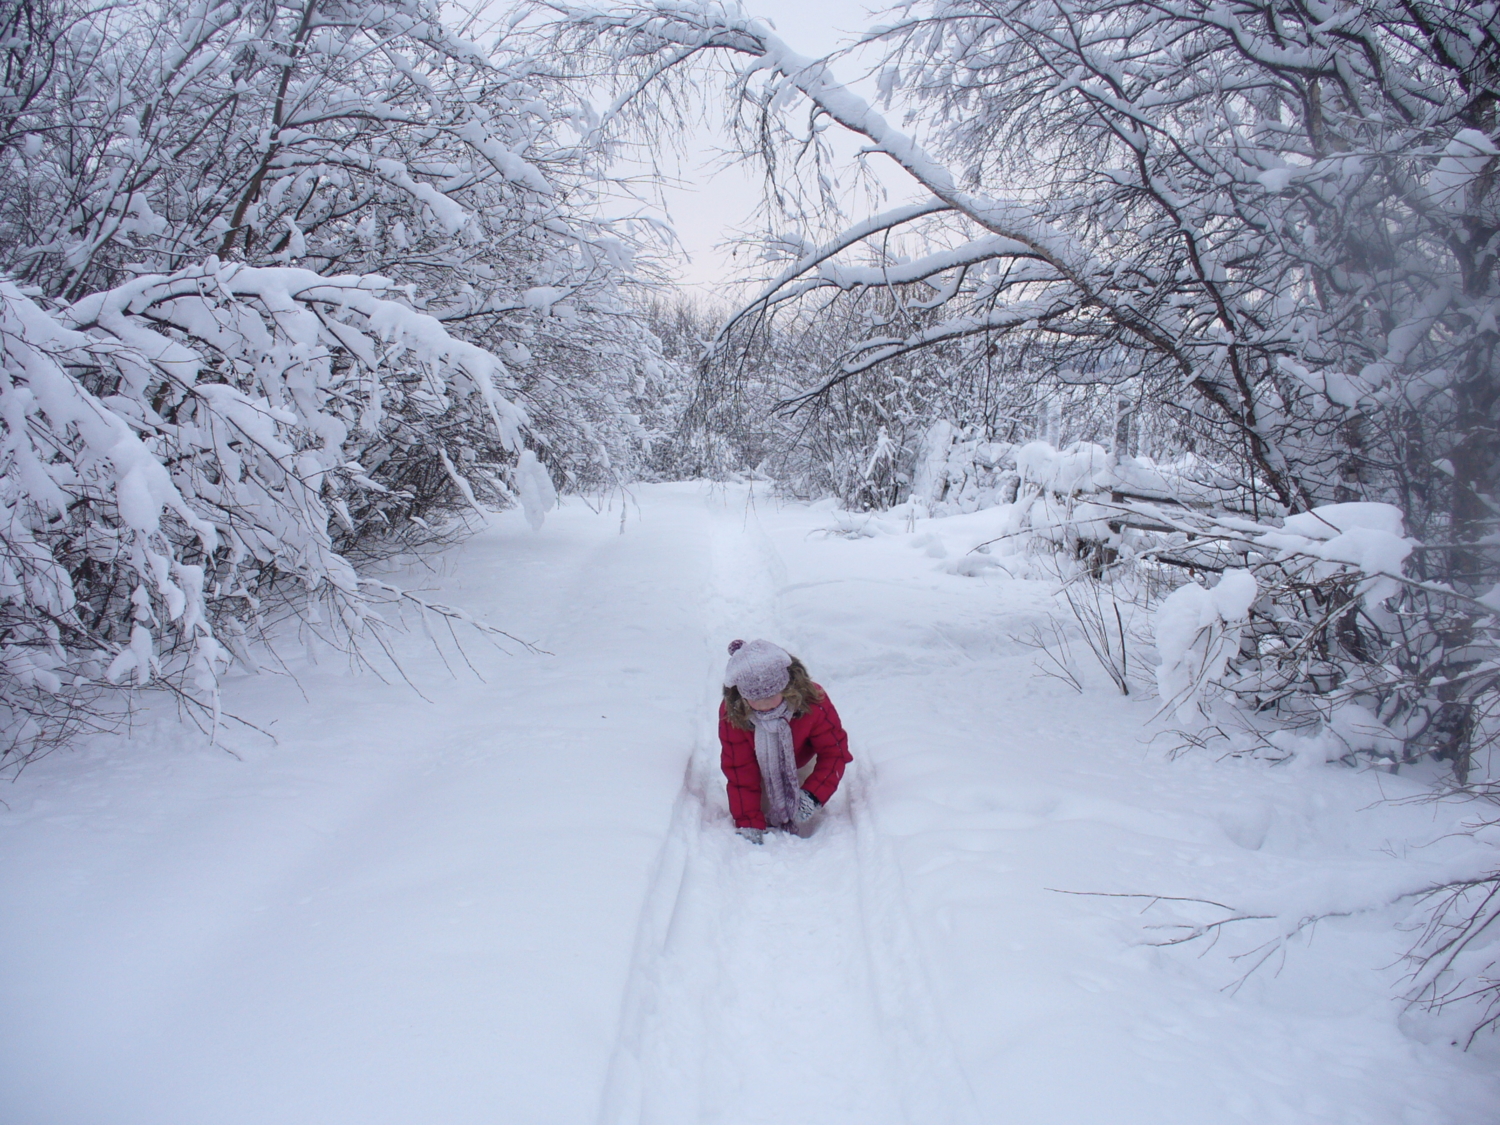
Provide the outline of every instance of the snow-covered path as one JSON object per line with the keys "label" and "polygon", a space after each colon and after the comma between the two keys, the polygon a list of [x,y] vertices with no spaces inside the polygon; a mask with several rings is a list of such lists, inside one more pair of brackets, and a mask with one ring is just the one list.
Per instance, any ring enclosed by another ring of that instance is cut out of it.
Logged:
{"label": "snow-covered path", "polygon": [[433,704],[405,688],[334,668],[296,670],[310,703],[285,679],[253,678],[234,685],[231,708],[278,733],[281,745],[236,738],[243,762],[181,740],[167,719],[127,742],[44,763],[4,794],[12,809],[0,819],[7,868],[3,905],[3,1096],[19,1114],[0,1113],[6,1123],[331,1122],[591,1121],[613,1040],[642,898],[680,786],[711,663],[701,621],[709,566],[700,499],[682,495],[620,525],[579,505],[557,514],[541,536],[512,520],[470,543],[457,573],[409,578],[543,646],[552,656],[502,655],[466,639],[484,684],[462,668],[451,678],[422,638],[406,637],[403,665]]}
{"label": "snow-covered path", "polygon": [[[713,717],[719,694],[716,679],[707,679],[685,783],[643,914],[621,1028],[603,1100],[601,1121],[610,1125],[713,1123],[751,1125],[799,1119],[877,1125],[916,1122],[932,1125],[973,1120],[968,1087],[931,1004],[892,857],[881,852],[867,817],[868,792],[857,762],[849,769],[840,798],[810,841],[771,835],[763,848],[750,848],[733,835],[724,804]],[[706,633],[711,637],[786,635],[778,609],[787,567],[760,525],[756,510],[716,507],[702,520],[712,546],[710,594],[705,603]]]}
{"label": "snow-covered path", "polygon": [[[1336,902],[1419,884],[1474,842],[1443,838],[1457,815],[1373,803],[1417,788],[1406,780],[1334,769],[1295,776],[1259,764],[1167,758],[1141,741],[1150,704],[1036,678],[1017,635],[1048,609],[1046,584],[947,574],[940,559],[983,537],[983,514],[853,539],[822,534],[830,514],[703,485],[645,487],[624,521],[573,502],[536,535],[509,514],[420,583],[547,649],[551,656],[505,655],[467,645],[483,683],[461,667],[453,678],[422,638],[403,640],[403,664],[431,701],[324,664],[287,677],[244,678],[230,689],[232,708],[279,733],[279,745],[238,735],[239,760],[184,738],[168,714],[144,721],[131,737],[44,761],[5,790],[0,820],[0,1120],[9,1125],[466,1125],[470,1122],[675,1125],[801,1120],[828,1125],[985,1123],[1481,1125],[1500,1117],[1492,1044],[1462,1055],[1417,1022],[1403,1028],[1391,999],[1402,940],[1389,911],[1330,920],[1235,992],[1239,954],[1265,935],[1228,936],[1208,954],[1145,945],[1143,926],[1177,918],[1049,889],[1190,895],[1243,905]],[[764,633],[784,640],[831,691],[850,730],[856,761],[818,836],[751,848],[730,834],[712,720],[727,639]]]}

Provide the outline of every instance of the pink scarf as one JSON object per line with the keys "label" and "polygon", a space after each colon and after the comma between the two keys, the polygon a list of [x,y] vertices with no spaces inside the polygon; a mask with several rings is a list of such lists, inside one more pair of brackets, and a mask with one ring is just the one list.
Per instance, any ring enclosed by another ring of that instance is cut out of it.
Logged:
{"label": "pink scarf", "polygon": [[764,711],[747,708],[754,727],[754,747],[768,806],[767,823],[774,827],[788,827],[793,826],[799,798],[799,782],[792,736],[789,723],[792,714],[784,699],[777,707]]}

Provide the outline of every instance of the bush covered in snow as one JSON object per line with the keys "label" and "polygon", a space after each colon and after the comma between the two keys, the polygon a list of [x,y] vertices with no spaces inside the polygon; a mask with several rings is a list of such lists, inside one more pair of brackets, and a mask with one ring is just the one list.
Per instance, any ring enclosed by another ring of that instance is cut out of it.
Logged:
{"label": "bush covered in snow", "polygon": [[[369,456],[408,414],[466,411],[484,419],[496,454],[519,458],[515,475],[528,510],[538,521],[552,499],[550,481],[521,439],[527,415],[500,392],[503,363],[393,296],[391,283],[375,277],[323,277],[302,269],[249,267],[214,261],[167,277],[144,276],[51,313],[8,282],[0,282],[0,415],[3,419],[4,669],[0,690],[5,754],[25,755],[86,723],[102,688],[160,684],[216,717],[216,677],[232,658],[255,668],[253,648],[267,626],[289,611],[334,647],[350,649],[385,625],[375,605],[389,590],[361,579],[348,557],[354,544],[377,554],[370,540],[434,512],[433,501],[406,488],[388,460]],[[453,488],[474,503],[473,489],[445,448],[437,447]],[[488,472],[467,447],[462,470],[472,476]]]}

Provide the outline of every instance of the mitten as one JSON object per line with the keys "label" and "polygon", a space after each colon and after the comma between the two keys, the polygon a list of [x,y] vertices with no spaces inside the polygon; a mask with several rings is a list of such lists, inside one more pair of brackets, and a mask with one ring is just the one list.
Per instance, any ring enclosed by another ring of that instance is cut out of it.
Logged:
{"label": "mitten", "polygon": [[824,806],[805,789],[799,792],[798,804],[794,816],[795,822],[799,824],[809,821]]}
{"label": "mitten", "polygon": [[764,830],[752,827],[741,827],[736,830],[737,835],[738,835],[752,844],[757,845],[763,844],[764,838]]}

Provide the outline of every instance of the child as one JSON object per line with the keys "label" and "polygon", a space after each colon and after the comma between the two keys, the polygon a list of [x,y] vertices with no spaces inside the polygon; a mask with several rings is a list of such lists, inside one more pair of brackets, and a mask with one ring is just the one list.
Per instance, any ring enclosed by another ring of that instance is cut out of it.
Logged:
{"label": "child", "polygon": [[779,647],[765,640],[731,642],[719,718],[722,767],[726,777],[730,809],[739,835],[754,844],[762,844],[767,824],[806,836],[812,833],[815,817],[835,792],[851,755],[837,712],[821,687],[811,681],[803,664]]}

